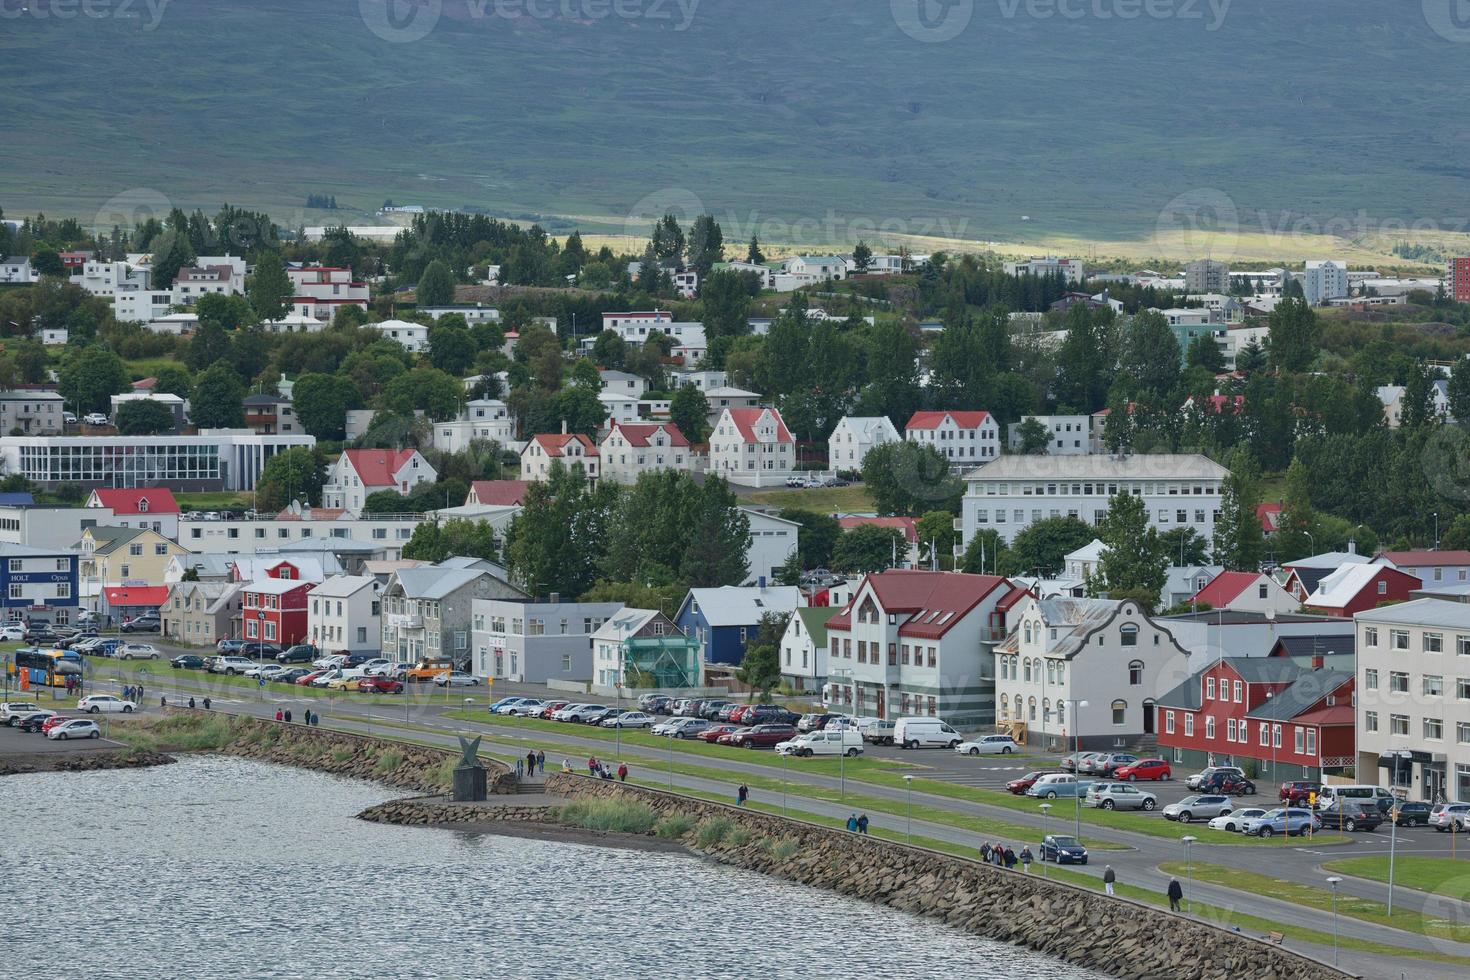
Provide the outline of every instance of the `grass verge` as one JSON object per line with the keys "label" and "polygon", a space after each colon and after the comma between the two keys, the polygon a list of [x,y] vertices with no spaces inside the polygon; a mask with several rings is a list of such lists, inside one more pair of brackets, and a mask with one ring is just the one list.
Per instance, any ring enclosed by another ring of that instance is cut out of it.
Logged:
{"label": "grass verge", "polygon": [[592,799],[575,801],[563,807],[560,815],[564,822],[590,830],[644,835],[652,832],[659,821],[656,812],[646,804],[627,800]]}
{"label": "grass verge", "polygon": [[[1436,894],[1445,894],[1457,900],[1464,900],[1470,896],[1470,867],[1461,861],[1448,860],[1446,856],[1423,857],[1415,856],[1396,857],[1394,885]],[[1334,873],[1388,883],[1388,856],[1375,856],[1340,860],[1323,864],[1325,869]],[[1467,857],[1470,857],[1470,846],[1466,846]]]}

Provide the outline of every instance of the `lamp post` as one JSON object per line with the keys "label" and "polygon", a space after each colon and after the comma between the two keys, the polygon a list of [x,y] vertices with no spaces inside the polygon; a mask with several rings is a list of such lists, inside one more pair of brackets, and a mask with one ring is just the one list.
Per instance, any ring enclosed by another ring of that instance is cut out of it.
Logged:
{"label": "lamp post", "polygon": [[783,817],[788,817],[789,777],[789,760],[790,752],[782,753],[783,771]]}
{"label": "lamp post", "polygon": [[[1073,706],[1071,714],[1073,730],[1074,746],[1074,761],[1080,754],[1080,734],[1079,709],[1088,706],[1089,702],[1085,699],[1079,699],[1065,698],[1062,702]],[[1075,835],[1080,839],[1080,808],[1081,792],[1074,793],[1075,821]]]}
{"label": "lamp post", "polygon": [[1052,803],[1042,803],[1039,807],[1042,813],[1043,819],[1043,843],[1040,849],[1039,857],[1041,865],[1043,877],[1047,877],[1047,871],[1045,859],[1044,842],[1047,835],[1046,830],[1047,819],[1049,812],[1052,807]]}
{"label": "lamp post", "polygon": [[1192,835],[1186,835],[1181,838],[1185,850],[1187,877],[1188,886],[1186,894],[1186,912],[1192,915],[1192,872],[1191,845],[1198,839]]}
{"label": "lamp post", "polygon": [[907,793],[907,812],[906,835],[906,842],[911,844],[912,832],[912,781],[914,777],[911,775],[904,775]]}
{"label": "lamp post", "polygon": [[1330,876],[1326,879],[1332,888],[1333,930],[1334,952],[1334,958],[1333,963],[1335,969],[1338,965],[1338,943],[1337,886],[1342,879],[1337,876]]}
{"label": "lamp post", "polygon": [[[845,749],[839,755],[839,802],[845,801],[845,762],[846,754]],[[831,675],[852,678],[853,673],[851,668],[839,668],[831,671]],[[856,698],[854,698],[854,708],[856,708]]]}

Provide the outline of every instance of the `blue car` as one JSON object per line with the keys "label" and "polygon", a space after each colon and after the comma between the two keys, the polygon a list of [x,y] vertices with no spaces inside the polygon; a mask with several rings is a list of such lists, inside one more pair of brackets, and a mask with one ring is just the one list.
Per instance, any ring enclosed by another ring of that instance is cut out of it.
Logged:
{"label": "blue car", "polygon": [[1242,829],[1246,835],[1268,837],[1283,833],[1289,836],[1299,836],[1307,833],[1309,829],[1314,833],[1321,830],[1322,824],[1318,815],[1305,808],[1277,808],[1269,811],[1263,816],[1247,820]]}
{"label": "blue car", "polygon": [[1088,854],[1085,848],[1076,838],[1069,835],[1047,835],[1043,840],[1040,847],[1040,860],[1044,862],[1050,860],[1058,864],[1077,864],[1086,865],[1088,861]]}

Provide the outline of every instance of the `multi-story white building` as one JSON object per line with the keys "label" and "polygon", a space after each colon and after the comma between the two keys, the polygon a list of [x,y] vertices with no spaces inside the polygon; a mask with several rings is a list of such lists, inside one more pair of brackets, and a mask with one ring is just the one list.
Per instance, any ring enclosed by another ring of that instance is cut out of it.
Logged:
{"label": "multi-story white building", "polygon": [[521,452],[521,479],[527,481],[546,481],[554,463],[559,461],[568,469],[574,466],[580,466],[589,481],[594,482],[601,476],[601,460],[597,445],[587,436],[577,433],[561,433],[557,434],[539,434],[532,437]]}
{"label": "multi-story white building", "polygon": [[1227,264],[1223,261],[1208,259],[1203,259],[1188,263],[1185,268],[1184,285],[1186,292],[1191,294],[1210,293],[1229,293],[1230,272]]}
{"label": "multi-story white building", "polygon": [[1023,726],[1029,743],[1060,749],[1080,743],[1085,748],[1103,749],[1128,745],[1155,733],[1154,702],[1188,678],[1188,655],[1165,628],[1155,623],[1131,600],[1026,597],[1020,604],[1010,636],[994,652],[995,687],[998,705],[997,724]]}
{"label": "multi-story white building", "polygon": [[750,535],[747,547],[747,576],[744,584],[755,584],[761,579],[771,582],[776,581],[777,573],[795,551],[799,551],[799,540],[800,524],[751,507],[740,507],[748,518]]}
{"label": "multi-story white building", "polygon": [[798,691],[818,692],[827,681],[829,662],[826,622],[835,612],[830,606],[798,608],[793,612],[779,646],[779,657],[782,680]]}
{"label": "multi-story white building", "polygon": [[181,522],[178,533],[179,543],[195,552],[207,554],[251,554],[272,549],[305,547],[316,541],[327,550],[339,546],[353,551],[366,550],[364,557],[397,560],[419,524],[433,517],[417,514],[354,516],[341,509],[308,508],[286,511],[271,517],[212,521],[192,520]]}
{"label": "multi-story white building", "polygon": [[468,448],[471,442],[488,440],[498,443],[502,448],[514,451],[522,445],[515,439],[516,423],[505,402],[497,399],[478,399],[467,402],[456,420],[434,423],[432,431],[432,443],[435,448],[447,453],[459,453]]}
{"label": "multi-story white building", "polygon": [[0,262],[0,282],[11,284],[27,284],[36,282],[38,278],[28,256],[9,256]]}
{"label": "multi-story white building", "polygon": [[316,439],[306,434],[260,435],[245,429],[205,429],[195,435],[0,437],[0,465],[6,473],[20,473],[33,482],[45,484],[78,483],[88,486],[136,487],[167,486],[176,490],[253,490],[265,462],[278,453],[293,447],[312,448]]}
{"label": "multi-story white building", "polygon": [[429,327],[422,324],[395,319],[391,319],[379,322],[364,324],[367,328],[379,331],[385,338],[397,341],[407,352],[416,353],[427,351],[429,347],[428,335]]}
{"label": "multi-story white building", "polygon": [[477,599],[472,602],[472,644],[474,652],[473,673],[479,676],[543,684],[549,680],[584,681],[593,679],[591,636],[624,607],[621,602],[586,602],[564,601],[555,594],[544,600],[507,598]]}
{"label": "multi-story white building", "polygon": [[238,295],[243,293],[243,274],[237,278],[231,266],[227,265],[181,267],[170,289],[172,304],[176,306],[192,306],[202,295]]}
{"label": "multi-story white building", "polygon": [[783,484],[795,466],[795,441],[777,410],[773,408],[726,409],[722,413],[714,426],[710,439],[710,470],[733,483],[749,486],[765,486]]}
{"label": "multi-story white building", "polygon": [[457,669],[472,670],[471,630],[474,601],[496,598],[525,598],[524,594],[490,572],[479,568],[449,567],[436,565],[400,569],[392,573],[382,593],[382,648],[385,656],[406,660],[453,658]]}
{"label": "multi-story white building", "polygon": [[1060,272],[1068,285],[1080,284],[1085,278],[1084,264],[1081,259],[1060,258],[1048,256],[1043,258],[1032,258],[1026,261],[1009,262],[1004,265],[1006,274],[1013,276],[1029,275],[1039,277],[1049,277]]}
{"label": "multi-story white building", "polygon": [[908,441],[932,447],[949,461],[951,468],[967,470],[989,462],[1000,456],[999,430],[995,419],[987,411],[921,411],[915,413],[906,424],[905,437]]}
{"label": "multi-story white building", "polygon": [[381,593],[384,585],[377,577],[369,575],[334,575],[315,586],[308,594],[306,641],[329,653],[373,652],[380,649],[381,631]]}
{"label": "multi-story white building", "polygon": [[144,323],[160,320],[169,315],[173,298],[170,290],[157,290],[135,283],[119,283],[113,298],[114,316],[118,321]]}
{"label": "multi-story white building", "polygon": [[849,603],[827,620],[828,701],[855,715],[885,718],[926,715],[969,727],[995,722],[994,685],[991,649],[1005,637],[1005,610],[1021,593],[1004,577],[896,569],[866,576]]}
{"label": "multi-story white building", "polygon": [[1306,262],[1302,281],[1304,298],[1312,306],[1322,305],[1330,300],[1348,296],[1349,287],[1348,274],[1345,263],[1329,260],[1314,260]]}
{"label": "multi-story white building", "polygon": [[835,471],[861,471],[863,461],[870,450],[886,443],[900,441],[902,437],[887,416],[867,417],[845,416],[838,422],[829,438],[828,468]]}
{"label": "multi-story white building", "polygon": [[0,391],[0,432],[13,432],[18,430],[26,435],[54,435],[62,433],[65,428],[64,414],[65,401],[61,395],[53,391],[33,390]]}
{"label": "multi-story white building", "polygon": [[323,507],[339,508],[355,515],[361,513],[367,497],[379,491],[392,491],[405,496],[420,483],[436,481],[438,474],[418,450],[353,449],[344,451],[330,469],[322,494]]}
{"label": "multi-story white building", "polygon": [[465,305],[451,305],[427,307],[420,307],[418,312],[426,315],[436,320],[446,315],[457,314],[463,317],[468,325],[472,326],[478,324],[500,322],[500,311],[493,307],[487,307],[482,304],[477,303]]}
{"label": "multi-story white building", "polygon": [[839,256],[818,256],[804,255],[791,258],[784,263],[784,273],[804,284],[825,282],[829,280],[838,281],[845,279],[849,271],[847,262]]}
{"label": "multi-story white building", "polygon": [[1092,525],[1102,522],[1112,497],[1127,492],[1142,498],[1150,523],[1161,531],[1188,526],[1211,542],[1220,504],[1220,488],[1229,471],[1204,456],[1179,454],[1144,455],[1120,457],[1093,454],[1086,456],[1005,456],[967,475],[969,487],[962,502],[962,540],[969,541],[978,529],[994,528],[1007,541],[1035,522],[1051,517],[1074,516]]}
{"label": "multi-story white building", "polygon": [[139,269],[125,261],[106,261],[88,260],[80,267],[72,271],[71,282],[96,296],[114,300],[119,286],[130,285],[139,288],[148,289],[149,271]]}
{"label": "multi-story white building", "polygon": [[1357,673],[1357,781],[1401,787],[1412,800],[1470,800],[1470,666],[1470,604],[1427,598],[1365,610],[1355,614]]}
{"label": "multi-story white building", "polygon": [[354,305],[366,311],[370,298],[370,289],[366,283],[353,280],[351,268],[312,266],[288,266],[286,271],[293,284],[292,312],[322,320],[330,320],[342,306]]}
{"label": "multi-story white building", "polygon": [[674,423],[630,423],[614,422],[597,448],[603,476],[617,483],[633,484],[642,473],[655,472],[667,469],[687,470],[691,467],[690,443]]}
{"label": "multi-story white building", "polygon": [[1023,443],[1020,429],[1026,422],[1034,420],[1046,430],[1049,436],[1045,451],[1046,455],[1086,455],[1092,451],[1091,417],[1084,415],[1056,415],[1052,416],[1026,415],[1018,422],[1009,424],[1007,431],[1008,450],[1019,453]]}

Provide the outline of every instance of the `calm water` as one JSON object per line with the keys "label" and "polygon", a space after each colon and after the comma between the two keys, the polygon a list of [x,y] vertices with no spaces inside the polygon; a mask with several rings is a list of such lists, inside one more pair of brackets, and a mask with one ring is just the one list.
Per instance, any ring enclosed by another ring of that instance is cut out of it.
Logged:
{"label": "calm water", "polygon": [[1065,980],[1098,976],[1037,955],[968,936],[926,920],[684,856],[466,833],[403,828],[354,821],[353,814],[394,794],[375,786],[241,759],[199,758],[160,768],[122,772],[12,776],[0,780],[5,920],[0,927],[0,972],[49,977],[633,977],[657,978],[875,976],[999,978],[1040,974]]}

